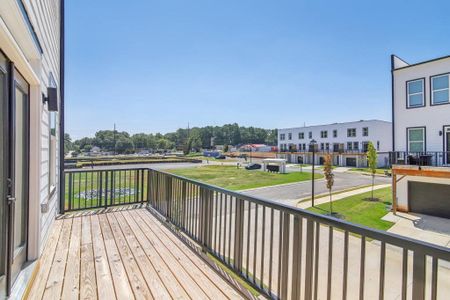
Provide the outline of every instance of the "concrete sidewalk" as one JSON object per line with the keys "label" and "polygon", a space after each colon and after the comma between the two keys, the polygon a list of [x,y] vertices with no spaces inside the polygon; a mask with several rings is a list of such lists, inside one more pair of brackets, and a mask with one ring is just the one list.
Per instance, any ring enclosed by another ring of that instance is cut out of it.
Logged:
{"label": "concrete sidewalk", "polygon": [[[369,192],[373,189],[370,185],[369,187],[366,187],[346,192],[340,193],[335,195],[331,195],[332,201],[335,201],[343,199],[352,196],[364,193]],[[327,203],[330,201],[329,196],[322,196],[324,197],[317,198],[315,199],[315,203],[316,205],[320,204]],[[296,205],[299,208],[305,209],[311,207],[312,203],[310,199],[307,201],[301,202]],[[374,190],[376,190],[389,187],[392,185],[390,184],[381,184],[383,185],[378,185],[374,186]]]}

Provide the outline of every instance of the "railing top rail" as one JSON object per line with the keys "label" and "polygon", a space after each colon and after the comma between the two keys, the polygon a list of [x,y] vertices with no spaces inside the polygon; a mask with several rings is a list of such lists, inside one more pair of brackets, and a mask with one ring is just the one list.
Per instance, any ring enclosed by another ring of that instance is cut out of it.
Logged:
{"label": "railing top rail", "polygon": [[406,248],[410,250],[422,252],[427,255],[432,255],[440,259],[450,261],[450,249],[445,247],[418,240],[388,232],[367,227],[362,225],[354,224],[344,220],[340,220],[324,215],[319,214],[306,210],[270,200],[244,194],[239,192],[227,190],[223,188],[208,184],[181,176],[173,174],[160,170],[148,168],[149,170],[186,181],[204,188],[229,195],[230,196],[255,203],[297,216],[316,221],[322,224],[330,226],[353,233],[377,240],[382,241],[395,246]]}
{"label": "railing top rail", "polygon": [[69,169],[64,170],[64,173],[87,173],[92,172],[111,171],[120,171],[139,170],[149,170],[149,168],[137,167],[135,168],[127,166],[126,168],[105,168],[102,166],[103,168],[97,168]]}

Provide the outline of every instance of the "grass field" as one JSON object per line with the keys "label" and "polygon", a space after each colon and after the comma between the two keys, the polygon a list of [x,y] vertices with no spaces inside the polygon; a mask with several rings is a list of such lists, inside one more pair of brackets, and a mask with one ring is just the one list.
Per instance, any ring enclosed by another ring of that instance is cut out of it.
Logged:
{"label": "grass field", "polygon": [[140,170],[118,170],[114,171],[104,171],[100,172],[96,171],[90,171],[78,172],[70,174],[66,174],[65,183],[65,210],[87,209],[100,206],[124,204],[138,202],[143,199],[146,199],[147,187],[147,173]]}
{"label": "grass field", "polygon": [[[389,207],[392,203],[392,191],[390,187],[388,188],[380,189],[374,191],[374,197],[380,199],[379,201],[368,201],[363,199],[371,197],[371,193],[370,192],[352,196],[339,200],[333,202],[333,212],[335,212],[342,216],[347,221],[367,226],[375,229],[386,230],[390,228],[394,223],[382,220],[380,219],[389,212]],[[325,203],[316,206],[315,208],[309,208],[308,210],[323,214],[329,214],[329,203]]]}
{"label": "grass field", "polygon": [[[267,186],[310,180],[312,177],[311,173],[307,172],[296,172],[283,174],[263,172],[259,170],[246,170],[242,168],[238,169],[233,166],[224,166],[213,165],[209,166],[206,166],[182,169],[169,170],[168,172],[217,186],[232,190],[241,190]],[[315,174],[316,179],[324,177],[320,174]]]}
{"label": "grass field", "polygon": [[[358,172],[369,173],[371,174],[371,170],[368,168],[353,168],[349,170]],[[390,169],[382,168],[377,168],[375,171],[376,174],[384,174],[386,170],[390,172]]]}

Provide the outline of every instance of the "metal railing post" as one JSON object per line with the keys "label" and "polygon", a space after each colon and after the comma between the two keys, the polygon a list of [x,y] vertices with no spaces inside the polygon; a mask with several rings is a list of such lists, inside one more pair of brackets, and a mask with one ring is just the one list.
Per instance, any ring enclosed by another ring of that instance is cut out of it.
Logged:
{"label": "metal railing post", "polygon": [[426,266],[425,255],[421,252],[415,249],[413,256],[413,271],[412,294],[412,300],[423,300],[425,297],[425,283],[426,279],[425,266]]}
{"label": "metal railing post", "polygon": [[234,267],[237,271],[242,272],[243,252],[243,245],[244,223],[244,202],[242,199],[236,198],[237,203],[236,207],[235,216],[235,234],[234,239],[235,237],[234,243],[235,247],[234,248]]}
{"label": "metal railing post", "polygon": [[314,220],[308,219],[306,223],[306,246],[305,253],[306,257],[305,264],[305,299],[312,299],[313,283],[312,285],[313,271],[313,265],[314,243]]}
{"label": "metal railing post", "polygon": [[282,247],[280,250],[282,254],[281,276],[280,280],[281,284],[281,289],[280,293],[282,299],[287,299],[288,287],[288,281],[289,259],[289,235],[290,217],[290,213],[282,212],[283,217],[282,226],[283,226],[282,231]]}

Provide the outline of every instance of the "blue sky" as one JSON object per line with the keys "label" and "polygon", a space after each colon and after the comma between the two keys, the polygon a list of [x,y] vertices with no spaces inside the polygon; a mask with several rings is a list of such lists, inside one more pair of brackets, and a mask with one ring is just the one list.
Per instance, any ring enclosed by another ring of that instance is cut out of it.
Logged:
{"label": "blue sky", "polygon": [[139,0],[124,1],[90,0],[66,1],[66,131],[74,137],[91,136],[99,129],[112,129],[115,122],[119,130],[132,132],[167,132],[188,126],[220,125],[235,122],[242,125],[275,128],[376,118],[390,120],[390,54],[395,53],[405,60],[412,63],[450,54],[450,23],[448,16],[450,1],[323,1],[272,1],[234,0],[224,1],[202,0],[163,0],[159,1]]}

